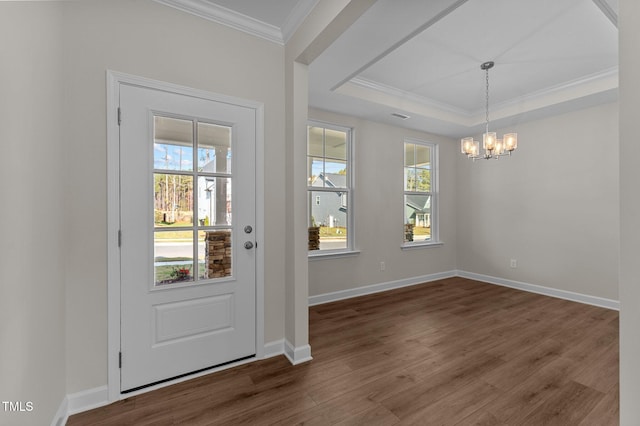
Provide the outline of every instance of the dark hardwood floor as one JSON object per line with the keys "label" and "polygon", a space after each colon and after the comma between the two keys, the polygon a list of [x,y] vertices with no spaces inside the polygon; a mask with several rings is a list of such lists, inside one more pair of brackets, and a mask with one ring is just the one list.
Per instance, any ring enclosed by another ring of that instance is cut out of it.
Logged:
{"label": "dark hardwood floor", "polygon": [[586,425],[601,426],[618,425],[618,312],[459,278],[452,278],[426,284],[318,306],[310,308],[310,342],[314,359],[309,363],[292,367],[282,355],[188,381],[70,417],[67,425],[208,425],[229,424],[328,425],[332,424],[505,425]]}

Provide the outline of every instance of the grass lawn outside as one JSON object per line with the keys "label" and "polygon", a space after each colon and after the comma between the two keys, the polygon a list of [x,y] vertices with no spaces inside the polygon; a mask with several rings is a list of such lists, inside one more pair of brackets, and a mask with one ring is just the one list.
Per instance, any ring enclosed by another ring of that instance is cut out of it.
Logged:
{"label": "grass lawn outside", "polygon": [[[193,267],[190,259],[176,257],[175,258],[156,258],[156,262],[160,259],[162,259],[161,262],[177,262],[184,261],[184,264],[180,265],[163,265],[155,266],[155,282],[160,285],[181,282],[193,281],[193,274],[191,273],[189,279],[177,279],[172,273],[178,268],[185,267],[193,271]],[[198,273],[200,278],[204,277],[205,273],[206,273],[204,260],[199,263]]]}
{"label": "grass lawn outside", "polygon": [[346,227],[331,227],[321,226],[320,229],[320,237],[341,237],[346,238],[347,234],[347,230]]}
{"label": "grass lawn outside", "polygon": [[417,236],[421,236],[430,237],[431,235],[431,229],[427,227],[414,227],[413,230],[413,234]]}

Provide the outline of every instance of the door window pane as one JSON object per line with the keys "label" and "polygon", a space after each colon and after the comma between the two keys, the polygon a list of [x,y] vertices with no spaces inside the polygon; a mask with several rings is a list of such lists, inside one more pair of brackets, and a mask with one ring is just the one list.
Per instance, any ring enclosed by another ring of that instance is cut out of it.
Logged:
{"label": "door window pane", "polygon": [[200,274],[199,279],[209,279],[226,277],[232,275],[232,237],[231,230],[214,230],[210,231],[201,231],[198,233],[199,237],[198,252],[198,262],[202,264],[202,268],[198,270]]}
{"label": "door window pane", "polygon": [[160,285],[184,282],[190,282],[194,280],[193,261],[193,231],[156,231],[154,234],[154,270],[155,284]]}
{"label": "door window pane", "polygon": [[170,170],[189,171],[193,170],[193,121],[157,116],[156,116],[154,118],[154,168],[160,170]]}
{"label": "door window pane", "polygon": [[[231,230],[232,220],[232,127],[200,122],[196,119],[186,120],[155,116],[154,121],[154,249],[154,282],[156,286],[169,284],[192,283],[202,280],[231,276]],[[193,135],[197,135],[195,144]]]}
{"label": "door window pane", "polygon": [[231,127],[199,122],[197,126],[198,142],[198,171],[212,173],[231,173],[231,164],[232,152],[231,145],[232,137]]}
{"label": "door window pane", "polygon": [[154,223],[156,227],[177,226],[191,226],[193,222],[193,177],[189,176],[164,173],[154,173]]}
{"label": "door window pane", "polygon": [[154,173],[154,223],[156,227],[179,226],[191,226],[193,222],[193,176],[166,173]]}
{"label": "door window pane", "polygon": [[198,226],[231,225],[232,203],[231,178],[227,178],[203,176],[198,176]]}

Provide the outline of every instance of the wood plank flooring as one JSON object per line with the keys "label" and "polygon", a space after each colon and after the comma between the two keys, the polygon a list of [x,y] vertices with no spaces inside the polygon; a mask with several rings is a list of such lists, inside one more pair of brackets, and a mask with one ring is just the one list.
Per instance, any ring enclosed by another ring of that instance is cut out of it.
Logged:
{"label": "wood plank flooring", "polygon": [[618,424],[618,312],[459,278],[451,278],[430,283],[318,306],[310,307],[310,342],[314,360],[294,367],[282,356],[256,362],[147,393],[71,417],[67,425],[221,425],[225,424],[290,425],[405,425],[587,425],[602,426]]}

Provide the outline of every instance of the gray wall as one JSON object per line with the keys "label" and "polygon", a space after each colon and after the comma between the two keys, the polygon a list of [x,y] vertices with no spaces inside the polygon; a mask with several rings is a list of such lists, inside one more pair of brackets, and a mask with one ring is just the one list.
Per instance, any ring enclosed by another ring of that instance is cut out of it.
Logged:
{"label": "gray wall", "polygon": [[[285,115],[284,48],[146,0],[1,3],[0,33],[7,42],[2,44],[0,116],[9,117],[0,128],[0,139],[5,160],[0,172],[3,200],[17,208],[0,208],[3,242],[0,247],[1,329],[0,393],[3,400],[34,401],[34,413],[12,416],[10,424],[49,424],[64,395],[105,385],[107,381],[105,69],[110,69],[266,103],[265,161],[267,165],[265,250],[266,278],[266,342],[284,338],[285,262]],[[611,104],[517,126],[522,146],[511,159],[489,164],[469,162],[459,154],[457,141],[312,109],[310,118],[355,128],[355,181],[356,243],[361,252],[356,257],[309,261],[309,295],[314,295],[456,269],[492,275],[617,300],[617,265],[620,258],[621,339],[621,406],[624,426],[639,418],[640,376],[637,364],[640,354],[638,341],[640,228],[636,225],[640,212],[637,124],[637,113],[640,109],[640,62],[635,48],[640,42],[640,7],[635,0],[621,0],[621,44],[620,159],[617,150],[617,104]],[[442,246],[402,252],[402,142],[406,136],[440,143],[440,225]],[[507,267],[511,257],[518,258],[518,269]],[[386,272],[379,271],[379,261],[386,261]],[[379,206],[398,205],[397,211]]]}
{"label": "gray wall", "polygon": [[[310,109],[308,118],[354,128],[354,203],[352,211],[356,218],[355,229],[356,248],[361,251],[357,256],[334,259],[314,259],[309,262],[309,296],[448,271],[456,269],[456,227],[454,214],[455,210],[456,172],[456,147],[451,139],[315,109]],[[405,136],[440,144],[440,239],[445,243],[441,246],[401,251],[403,240],[403,161]],[[385,271],[380,271],[380,261],[385,261]]]}
{"label": "gray wall", "polygon": [[[618,192],[618,103],[613,103],[526,123],[520,123],[511,129],[518,132],[519,146],[511,158],[494,161],[469,161],[462,155],[457,156],[457,185],[458,269],[471,272],[599,297],[618,300],[619,197]],[[509,268],[511,258],[518,260],[516,269]]]}
{"label": "gray wall", "polygon": [[78,161],[71,161],[67,170],[67,227],[70,231],[66,250],[68,268],[75,272],[67,275],[67,368],[68,394],[106,384],[107,318],[106,289],[106,199],[105,70],[109,69],[196,88],[262,102],[265,106],[265,162],[269,165],[264,187],[266,204],[265,244],[266,284],[266,321],[265,340],[269,342],[283,337],[284,248],[282,236],[284,232],[284,141],[284,47],[175,10],[149,0],[142,1],[76,2],[66,3],[64,25],[66,106],[66,128],[65,149]]}
{"label": "gray wall", "polygon": [[2,62],[0,69],[0,144],[2,163],[0,170],[0,275],[0,401],[33,402],[33,411],[10,414],[0,407],[0,424],[23,425],[49,424],[65,395],[65,252],[68,246],[68,231],[65,227],[65,197],[67,192],[64,169],[71,161],[64,144],[63,116],[60,105],[63,96],[61,32],[62,16],[60,8],[57,4],[11,3],[2,2],[0,13],[0,55]]}
{"label": "gray wall", "polygon": [[23,414],[15,420],[33,424],[49,424],[64,396],[107,384],[106,127],[105,71],[109,69],[265,103],[265,163],[269,164],[267,184],[257,190],[265,192],[266,342],[284,337],[284,191],[284,48],[277,45],[149,1],[104,1],[1,4],[0,31],[5,41],[0,49],[4,61],[0,73],[3,88],[0,103],[5,118],[0,129],[5,164],[0,169],[4,183],[3,198],[16,208],[2,208],[3,243],[1,257],[2,276],[1,399],[32,400],[36,408],[28,417]]}
{"label": "gray wall", "polygon": [[[612,103],[517,125],[520,146],[511,158],[494,161],[471,161],[459,153],[458,141],[313,109],[309,113],[309,118],[355,128],[355,184],[356,248],[362,252],[354,257],[309,261],[309,294],[316,295],[456,269],[618,301],[619,198],[618,193],[618,103]],[[400,251],[401,239],[402,210],[389,207],[402,204],[402,143],[405,136],[440,143],[440,204],[439,208],[442,246],[408,251]],[[512,258],[517,260],[517,269],[509,267]],[[380,271],[380,261],[386,261],[386,271]]]}

